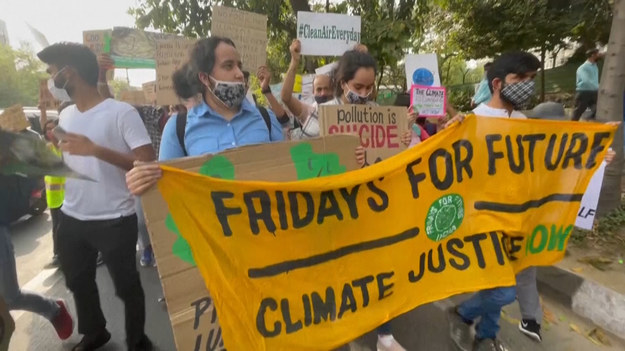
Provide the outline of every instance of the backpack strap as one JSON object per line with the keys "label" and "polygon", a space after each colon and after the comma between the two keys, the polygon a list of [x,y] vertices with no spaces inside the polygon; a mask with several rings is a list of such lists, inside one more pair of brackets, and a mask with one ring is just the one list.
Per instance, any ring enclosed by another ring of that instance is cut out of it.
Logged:
{"label": "backpack strap", "polygon": [[270,117],[268,112],[267,109],[262,106],[257,105],[257,108],[260,112],[267,126],[269,133],[270,141],[271,139],[271,135],[272,127]]}
{"label": "backpack strap", "polygon": [[186,149],[184,140],[185,138],[185,131],[187,118],[187,114],[188,113],[184,112],[183,113],[179,113],[176,118],[176,132],[181,149],[183,150],[184,156],[188,156],[187,150]]}
{"label": "backpack strap", "polygon": [[[189,156],[185,146],[185,132],[187,117],[187,113],[185,112],[183,113],[179,113],[176,118],[176,132],[181,149],[183,150],[184,156]],[[270,141],[271,139],[271,131],[272,127],[270,117],[267,109],[261,106],[257,106],[257,107],[263,118],[267,126],[269,133]]]}

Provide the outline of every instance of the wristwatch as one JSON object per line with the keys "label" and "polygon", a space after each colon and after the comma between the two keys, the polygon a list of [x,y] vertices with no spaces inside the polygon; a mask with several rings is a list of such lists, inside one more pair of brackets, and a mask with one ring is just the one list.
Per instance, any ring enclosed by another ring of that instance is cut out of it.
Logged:
{"label": "wristwatch", "polygon": [[261,92],[263,94],[268,94],[272,93],[271,90],[271,88],[269,87],[266,89],[262,89]]}

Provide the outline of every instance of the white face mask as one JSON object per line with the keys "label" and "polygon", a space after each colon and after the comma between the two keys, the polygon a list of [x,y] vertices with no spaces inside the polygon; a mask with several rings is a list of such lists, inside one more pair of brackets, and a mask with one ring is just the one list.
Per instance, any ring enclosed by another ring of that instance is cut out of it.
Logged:
{"label": "white face mask", "polygon": [[53,97],[57,100],[64,102],[71,101],[71,99],[65,88],[66,84],[67,86],[67,80],[65,83],[63,87],[64,88],[57,88],[54,79],[65,67],[64,68],[57,72],[54,76],[49,79],[48,80],[47,85],[48,89]]}

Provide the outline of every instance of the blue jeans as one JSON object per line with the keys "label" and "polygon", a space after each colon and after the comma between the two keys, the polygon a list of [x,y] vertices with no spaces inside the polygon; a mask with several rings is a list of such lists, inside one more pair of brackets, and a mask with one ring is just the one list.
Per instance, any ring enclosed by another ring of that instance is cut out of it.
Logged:
{"label": "blue jeans", "polygon": [[514,286],[511,287],[505,287],[483,290],[476,293],[468,300],[464,302],[458,307],[457,311],[464,320],[473,321],[480,316],[480,320],[476,327],[476,337],[480,339],[495,339],[499,328],[499,321],[502,308],[515,300],[516,296],[516,290]]}
{"label": "blue jeans", "polygon": [[59,313],[60,309],[59,305],[53,300],[37,294],[25,292],[19,288],[17,277],[16,264],[13,247],[7,226],[0,224],[0,293],[10,310],[24,310],[38,314],[50,320],[51,320]]}

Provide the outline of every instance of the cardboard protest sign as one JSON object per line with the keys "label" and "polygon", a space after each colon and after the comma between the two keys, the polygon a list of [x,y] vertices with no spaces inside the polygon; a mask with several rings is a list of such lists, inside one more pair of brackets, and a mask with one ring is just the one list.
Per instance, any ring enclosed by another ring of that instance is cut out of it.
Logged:
{"label": "cardboard protest sign", "polygon": [[160,40],[157,42],[156,59],[156,101],[161,105],[172,105],[179,104],[180,100],[176,95],[173,86],[172,75],[178,68],[188,61],[189,52],[197,40],[185,38],[175,38],[173,39]]}
{"label": "cardboard protest sign", "polygon": [[156,105],[157,98],[156,87],[156,81],[150,81],[152,82],[147,82],[142,84],[142,87],[146,103],[152,105]]}
{"label": "cardboard protest sign", "polygon": [[593,175],[583,196],[577,216],[575,224],[577,227],[588,230],[592,230],[593,228],[595,216],[602,184],[605,172],[606,163],[602,162],[600,166]]}
{"label": "cardboard protest sign", "polygon": [[15,328],[15,325],[13,319],[10,314],[8,308],[3,299],[0,295],[0,351],[7,351],[9,344],[11,336]]}
{"label": "cardboard protest sign", "polygon": [[211,35],[216,36],[221,36],[229,38],[233,41],[241,57],[244,69],[254,73],[261,66],[266,64],[267,51],[267,16],[259,14],[222,6],[213,6],[211,30]]}
{"label": "cardboard protest sign", "polygon": [[346,51],[351,49],[361,41],[361,20],[360,16],[354,16],[330,13],[318,13],[297,11],[297,38],[301,43],[301,54],[306,55],[329,56],[340,56]]}
{"label": "cardboard protest sign", "polygon": [[204,176],[165,166],[158,186],[182,235],[189,243],[199,270],[215,300],[225,347],[229,350],[332,350],[385,322],[420,305],[460,293],[515,284],[515,273],[531,265],[551,265],[562,258],[573,227],[583,192],[613,139],[617,127],[597,124],[506,119],[497,120],[468,116],[463,123],[447,128],[422,144],[372,166],[326,178],[293,182],[235,181]]}
{"label": "cardboard protest sign", "polygon": [[155,59],[158,41],[168,39],[181,38],[173,34],[142,31],[136,28],[116,27],[112,31],[111,37],[110,54],[115,63],[116,68],[156,68]]}
{"label": "cardboard protest sign", "polygon": [[112,32],[111,30],[91,30],[89,31],[83,31],[83,44],[91,49],[94,53],[97,56],[101,54],[110,52],[110,47]]}
{"label": "cardboard protest sign", "polygon": [[19,132],[31,126],[25,114],[21,105],[14,105],[10,107],[5,109],[0,116],[0,129],[13,132]]}
{"label": "cardboard protest sign", "polygon": [[406,115],[406,109],[402,107],[362,105],[329,105],[327,106],[319,106],[319,113],[320,135],[345,134],[354,133],[360,136],[362,146],[366,148],[366,165],[373,164],[390,157],[402,151],[405,147],[401,142],[401,136],[407,128]]}
{"label": "cardboard protest sign", "polygon": [[[167,206],[157,189],[153,189],[141,197],[167,305],[178,350],[225,350],[213,301],[195,265],[195,260],[187,243],[179,232],[178,227],[169,213]],[[234,179],[278,181],[289,181],[340,173],[358,168],[353,151],[360,142],[356,136],[337,135],[328,137],[297,142],[289,142],[247,146],[226,151],[220,154],[174,160],[164,164],[182,169],[207,175],[219,176],[225,179]]]}
{"label": "cardboard protest sign", "polygon": [[433,86],[437,87],[441,85],[437,58],[436,54],[410,54],[405,57],[405,69],[406,73],[407,87],[411,87],[414,84],[424,86]]}
{"label": "cardboard protest sign", "polygon": [[132,105],[145,105],[146,101],[144,93],[142,90],[125,90],[127,91],[122,91],[120,94],[119,100],[125,102],[126,102]]}
{"label": "cardboard protest sign", "polygon": [[432,87],[416,85],[413,84],[411,88],[411,93],[410,97],[413,108],[418,112],[420,117],[442,117],[446,115],[446,105],[447,99],[445,87]]}
{"label": "cardboard protest sign", "polygon": [[56,100],[52,95],[49,90],[47,85],[48,79],[42,79],[39,83],[39,105],[43,106],[47,109],[58,109],[60,105],[60,101]]}

